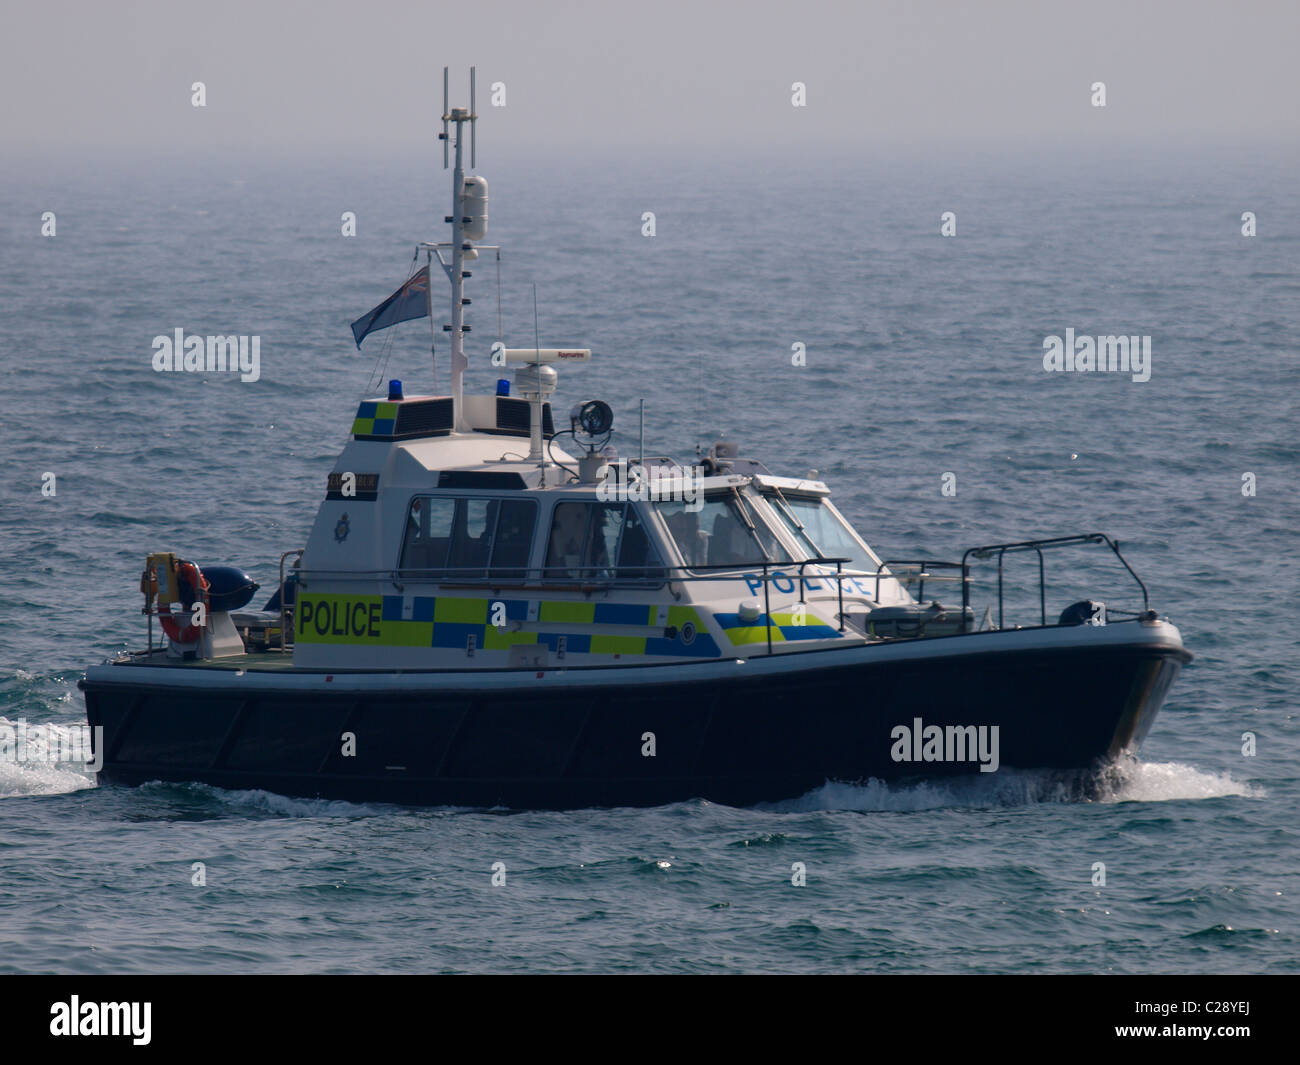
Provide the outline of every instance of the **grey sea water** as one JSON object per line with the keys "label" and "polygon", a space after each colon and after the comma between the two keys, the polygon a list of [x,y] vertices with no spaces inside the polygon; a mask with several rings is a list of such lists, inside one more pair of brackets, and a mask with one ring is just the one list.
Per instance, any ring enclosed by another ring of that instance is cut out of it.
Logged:
{"label": "grey sea water", "polygon": [[[646,399],[646,450],[688,458],[720,432],[780,472],[816,470],[882,557],[954,557],[975,544],[1101,529],[1114,535],[1197,659],[1181,676],[1143,751],[1082,795],[1040,774],[1007,772],[952,785],[832,784],[775,807],[738,810],[695,801],[658,809],[531,813],[362,806],[182,785],[100,787],[71,767],[0,763],[0,972],[841,971],[866,972],[1272,972],[1300,970],[1300,738],[1297,734],[1300,237],[1295,154],[1229,146],[1199,151],[1133,147],[1119,152],[890,157],[644,157],[479,155],[491,185],[491,240],[500,243],[507,342],[533,343],[532,283],[537,285],[540,342],[590,345],[596,361],[564,373],[558,404],[599,396],[615,405],[619,448],[636,451],[638,399]],[[6,159],[0,174],[0,725],[84,723],[77,681],[86,666],[144,639],[136,579],[151,549],[245,567],[269,589],[280,552],[303,545],[327,473],[369,382],[401,377],[418,390],[430,386],[427,322],[408,323],[354,351],[347,325],[405,279],[414,241],[443,235],[448,183],[429,152],[376,161]],[[151,341],[173,331],[261,336],[261,380],[153,372]],[[1042,340],[1065,332],[1152,336],[1152,379],[1043,372]],[[492,388],[486,352],[497,331],[495,263],[485,257],[472,279],[472,384]],[[1092,591],[1109,571],[1063,555],[1050,564],[1049,612]],[[957,213],[957,237],[939,236],[941,212]],[[41,212],[56,212],[57,237],[40,237]],[[357,236],[340,235],[342,212],[357,212]],[[1258,236],[1242,237],[1242,211],[1256,213]],[[806,344],[807,367],[791,365],[792,344]],[[206,863],[206,886],[191,885],[193,862]],[[57,495],[41,495],[43,473],[56,474]]]}

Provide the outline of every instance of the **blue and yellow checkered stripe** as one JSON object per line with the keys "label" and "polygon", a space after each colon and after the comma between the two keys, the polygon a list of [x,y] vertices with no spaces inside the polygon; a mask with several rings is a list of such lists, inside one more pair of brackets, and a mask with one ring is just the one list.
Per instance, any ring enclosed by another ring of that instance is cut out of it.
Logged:
{"label": "blue and yellow checkered stripe", "polygon": [[814,614],[807,612],[801,625],[794,613],[773,612],[771,616],[764,614],[753,620],[742,620],[737,613],[714,613],[713,617],[722,628],[733,647],[766,642],[770,628],[772,642],[777,642],[837,638],[843,635],[834,627],[826,624]]}
{"label": "blue and yellow checkered stripe", "polygon": [[[658,628],[658,605],[650,604],[597,603],[588,601],[543,601],[537,604],[537,622],[573,626],[573,631],[505,631],[490,622],[495,604],[503,603],[506,622],[528,622],[531,601],[523,599],[422,596],[310,596],[302,594],[302,607],[329,611],[336,624],[322,632],[318,624],[298,625],[298,642],[465,649],[472,635],[477,648],[496,651],[520,644],[542,645],[557,653],[563,637],[567,654],[576,654],[718,658],[722,652],[693,607],[669,606],[667,624],[677,630],[675,637],[583,631],[583,626],[619,626]],[[349,628],[372,606],[379,606],[378,631],[359,625]]]}
{"label": "blue and yellow checkered stripe", "polygon": [[359,405],[352,429],[353,436],[391,436],[394,431],[398,407],[396,403],[376,401],[363,401]]}

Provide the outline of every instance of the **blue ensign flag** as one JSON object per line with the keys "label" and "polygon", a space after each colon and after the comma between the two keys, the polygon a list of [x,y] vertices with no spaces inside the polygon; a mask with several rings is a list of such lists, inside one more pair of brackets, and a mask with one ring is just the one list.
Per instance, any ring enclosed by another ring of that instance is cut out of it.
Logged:
{"label": "blue ensign flag", "polygon": [[400,288],[383,302],[357,320],[350,324],[358,350],[363,338],[371,332],[383,329],[398,323],[427,316],[428,312],[429,271],[427,265],[414,275]]}

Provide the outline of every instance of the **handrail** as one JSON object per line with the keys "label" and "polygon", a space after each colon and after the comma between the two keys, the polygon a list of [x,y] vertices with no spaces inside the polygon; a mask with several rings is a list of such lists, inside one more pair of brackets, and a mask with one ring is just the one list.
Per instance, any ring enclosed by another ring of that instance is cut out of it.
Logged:
{"label": "handrail", "polygon": [[[802,561],[760,561],[703,565],[601,566],[499,567],[511,571],[509,575],[489,573],[486,566],[357,570],[298,570],[300,581],[323,576],[339,578],[386,578],[398,586],[404,581],[425,581],[495,587],[524,587],[537,584],[552,585],[579,581],[585,576],[599,579],[581,587],[593,590],[631,582],[653,581],[663,583],[715,580],[733,571],[736,579],[744,579],[755,568],[763,571],[776,570],[768,579],[806,580],[802,572],[807,565],[836,565],[838,575],[846,577],[871,575],[865,570],[842,571],[843,564],[853,562],[849,557],[826,557]],[[797,567],[800,575],[780,572],[779,567]]]}
{"label": "handrail", "polygon": [[1043,549],[1090,544],[1107,544],[1142,592],[1144,613],[1150,613],[1148,590],[1121,553],[1118,542],[1101,533],[1089,533],[1062,537],[988,545],[967,549],[962,557],[963,583],[963,614],[969,606],[969,559],[986,560],[997,552],[998,580],[999,630],[1004,626],[1004,582],[1003,561],[1006,553],[1031,550],[1038,554],[1040,586],[1040,621],[1046,627],[1045,590],[1045,566]]}
{"label": "handrail", "polygon": [[[510,575],[492,574],[487,566],[368,570],[296,570],[300,587],[319,577],[364,580],[377,578],[401,589],[406,581],[436,583],[444,587],[508,589],[531,592],[548,589],[579,592],[585,596],[615,589],[667,585],[676,599],[682,596],[671,585],[731,578],[762,582],[768,654],[772,654],[771,584],[778,579],[799,582],[799,603],[806,603],[807,566],[835,565],[835,574],[816,574],[822,579],[836,579],[840,632],[846,629],[843,582],[846,578],[875,577],[874,599],[878,605],[883,577],[901,582],[908,578],[901,572],[887,572],[890,567],[920,566],[917,601],[923,601],[925,580],[962,582],[962,618],[971,610],[972,562],[996,558],[998,573],[998,629],[1005,628],[1005,555],[1030,550],[1039,557],[1040,625],[1047,627],[1044,549],[1101,543],[1109,547],[1141,591],[1144,614],[1151,614],[1148,589],[1124,557],[1117,541],[1099,532],[1060,537],[985,545],[966,549],[960,562],[931,559],[891,559],[881,562],[874,571],[843,568],[855,560],[844,557],[734,563],[633,566],[602,566],[566,567],[558,574],[555,567],[511,567]],[[303,551],[285,552],[280,561],[282,652],[287,631],[284,560],[296,554],[300,563]],[[960,575],[932,574],[934,569],[960,570]]]}
{"label": "handrail", "polygon": [[306,549],[297,549],[282,553],[279,562],[279,606],[281,626],[280,631],[280,650],[282,654],[287,653],[288,649],[288,632],[287,613],[285,593],[285,560],[291,556],[297,556],[296,568]]}
{"label": "handrail", "polygon": [[806,584],[805,569],[807,565],[835,561],[836,565],[838,604],[838,614],[840,623],[839,631],[844,632],[845,626],[843,604],[843,582],[842,559],[824,559],[820,558],[807,560],[800,564],[799,577],[799,600],[801,604],[806,603]]}
{"label": "handrail", "polygon": [[[877,568],[875,576],[875,601],[879,602],[880,581],[886,569],[892,566],[921,566],[923,571],[919,574],[917,597],[918,603],[924,599],[924,583],[926,579],[941,580],[970,580],[962,563],[920,559],[892,559],[883,561]],[[929,574],[925,571],[927,567],[959,569],[963,571],[961,578]],[[901,584],[904,578],[892,572],[888,576]]]}

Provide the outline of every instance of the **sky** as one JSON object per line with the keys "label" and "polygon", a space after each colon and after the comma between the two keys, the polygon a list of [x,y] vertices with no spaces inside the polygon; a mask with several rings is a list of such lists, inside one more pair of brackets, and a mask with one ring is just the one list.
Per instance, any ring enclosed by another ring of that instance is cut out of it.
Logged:
{"label": "sky", "polygon": [[[1300,136],[1300,3],[1295,0],[1074,0],[1070,2],[719,0],[584,3],[573,0],[405,0],[170,0],[166,1],[0,0],[0,151],[16,155],[61,151],[155,155],[207,150],[246,153],[334,152],[361,155],[431,136],[442,104],[442,66],[452,66],[453,104],[467,102],[467,67],[478,65],[479,111],[492,119],[494,138],[522,149],[600,145],[646,149],[773,144],[941,147],[965,142],[1082,145],[1105,139],[1189,143],[1235,141],[1296,143]],[[1106,84],[1106,107],[1092,106],[1094,82]],[[793,83],[806,85],[806,107],[792,106]],[[206,107],[192,106],[192,84],[205,85]],[[492,107],[492,85],[504,85],[504,106]]]}

